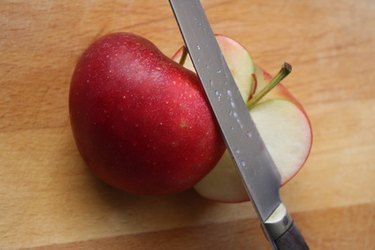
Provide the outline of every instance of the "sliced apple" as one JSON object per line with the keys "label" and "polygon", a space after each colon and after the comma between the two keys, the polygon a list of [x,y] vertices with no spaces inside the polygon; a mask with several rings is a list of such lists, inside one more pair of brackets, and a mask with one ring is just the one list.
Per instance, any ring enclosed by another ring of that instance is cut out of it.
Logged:
{"label": "sliced apple", "polygon": [[[310,123],[306,114],[302,106],[288,91],[282,84],[279,84],[259,101],[252,105],[250,112],[259,131],[276,165],[281,176],[281,184],[283,184],[293,177],[302,167],[308,156],[311,148],[312,136]],[[217,39],[230,69],[238,86],[244,101],[250,104],[267,85],[272,78],[271,75],[252,63],[251,57],[246,49],[230,38],[218,34]],[[239,202],[248,200],[248,196],[244,188],[241,180],[230,156],[227,150],[214,169],[207,175],[193,188],[202,196],[209,199],[222,202]],[[183,65],[190,70],[194,70],[190,60],[188,57]],[[179,61],[183,51],[181,48],[174,57],[174,60]],[[250,70],[246,67],[250,66]]]}

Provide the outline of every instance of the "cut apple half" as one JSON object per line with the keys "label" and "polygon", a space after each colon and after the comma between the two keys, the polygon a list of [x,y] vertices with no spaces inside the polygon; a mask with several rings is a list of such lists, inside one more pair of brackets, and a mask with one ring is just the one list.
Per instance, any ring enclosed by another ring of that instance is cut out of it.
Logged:
{"label": "cut apple half", "polygon": [[[281,178],[281,185],[285,183],[298,173],[305,162],[310,152],[312,141],[312,134],[309,120],[301,104],[289,92],[282,84],[278,84],[277,86],[259,101],[251,106],[250,113],[268,150],[276,165]],[[270,74],[254,64],[247,50],[235,41],[227,37],[220,35],[216,35],[217,40],[231,72],[245,102],[249,105],[261,90],[266,87],[272,78]],[[249,200],[249,199],[237,170],[227,150],[213,170],[200,181],[194,188],[200,195],[211,200],[222,202],[239,202]],[[194,69],[188,56],[182,66],[194,71]],[[176,54],[173,58],[175,61],[179,61],[183,53],[183,47]]]}

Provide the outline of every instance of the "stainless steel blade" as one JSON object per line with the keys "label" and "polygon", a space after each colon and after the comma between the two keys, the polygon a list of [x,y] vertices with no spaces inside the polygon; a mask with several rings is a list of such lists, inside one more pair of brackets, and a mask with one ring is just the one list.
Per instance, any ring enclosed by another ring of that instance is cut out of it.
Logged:
{"label": "stainless steel blade", "polygon": [[222,132],[228,149],[232,156],[238,168],[244,184],[258,214],[264,223],[281,203],[279,194],[280,180],[280,176],[273,161],[264,144],[243,100],[234,80],[222,55],[218,44],[201,5],[199,0],[170,0],[171,5],[178,23],[180,30],[196,71],[199,77]]}

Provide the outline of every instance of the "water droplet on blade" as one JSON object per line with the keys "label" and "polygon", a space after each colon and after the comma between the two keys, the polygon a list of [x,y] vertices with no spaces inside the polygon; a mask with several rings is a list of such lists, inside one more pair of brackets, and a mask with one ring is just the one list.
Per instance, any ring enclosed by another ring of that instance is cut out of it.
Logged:
{"label": "water droplet on blade", "polygon": [[217,95],[218,101],[221,101],[222,94],[217,90],[215,92],[216,97]]}
{"label": "water droplet on blade", "polygon": [[237,118],[236,121],[240,128],[243,129],[243,125],[240,120],[241,119]]}
{"label": "water droplet on blade", "polygon": [[251,132],[248,131],[246,134],[248,138],[251,138],[252,136]]}

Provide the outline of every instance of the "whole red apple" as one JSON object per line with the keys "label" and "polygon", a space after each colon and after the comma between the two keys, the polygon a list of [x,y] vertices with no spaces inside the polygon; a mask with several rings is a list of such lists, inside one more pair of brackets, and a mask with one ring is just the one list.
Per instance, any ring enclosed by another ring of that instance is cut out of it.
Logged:
{"label": "whole red apple", "polygon": [[168,194],[182,191],[192,187],[212,169],[221,157],[225,149],[220,133],[200,85],[198,78],[195,74],[167,57],[153,44],[145,39],[130,33],[114,33],[103,37],[94,42],[84,53],[77,64],[71,81],[69,103],[71,124],[76,143],[80,153],[89,168],[96,176],[112,186],[136,194]]}

